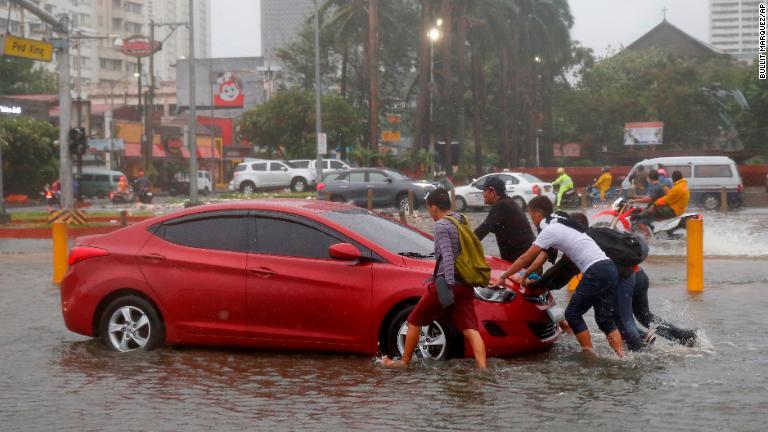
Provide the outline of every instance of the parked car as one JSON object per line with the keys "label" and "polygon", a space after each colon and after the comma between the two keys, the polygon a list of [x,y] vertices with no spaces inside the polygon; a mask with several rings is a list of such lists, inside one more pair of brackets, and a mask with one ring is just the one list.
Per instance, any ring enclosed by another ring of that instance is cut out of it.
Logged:
{"label": "parked car", "polygon": [[457,211],[464,211],[469,208],[481,208],[485,206],[482,194],[482,187],[489,178],[494,177],[499,177],[505,182],[507,195],[511,197],[520,208],[525,210],[529,201],[536,196],[542,195],[547,197],[554,203],[556,198],[552,184],[541,180],[531,174],[507,171],[488,174],[474,181],[469,185],[458,187],[456,189],[456,207]]}
{"label": "parked car", "polygon": [[[400,355],[408,316],[425,289],[426,280],[435,266],[431,236],[371,212],[342,203],[274,199],[241,201],[200,206],[146,220],[108,234],[80,237],[69,253],[69,267],[60,286],[64,322],[69,331],[102,339],[110,349],[118,351],[150,350],[162,345],[240,346],[267,349],[344,352],[374,355],[378,352]],[[505,289],[475,288],[476,314],[489,355],[499,357],[548,350],[561,332],[550,316],[559,317],[551,295],[528,296],[512,283]],[[418,354],[438,359],[471,354],[461,335],[449,320],[441,319],[427,326]],[[509,264],[489,256],[493,277],[497,279]]]}
{"label": "parked car", "polygon": [[81,190],[83,196],[105,198],[117,187],[120,177],[126,177],[124,173],[120,171],[101,168],[88,167],[84,167],[79,182]]}
{"label": "parked car", "polygon": [[[349,169],[352,167],[345,162],[341,160],[335,159],[323,159],[323,170],[338,170]],[[316,170],[316,160],[312,159],[298,159],[296,160],[290,160],[291,165],[297,168],[303,168],[307,169]]]}
{"label": "parked car", "polygon": [[409,202],[409,191],[413,192],[415,206],[417,207],[425,202],[426,196],[429,192],[435,189],[433,185],[425,181],[414,180],[394,170],[374,168],[354,168],[349,170],[330,173],[318,187],[317,195],[318,199],[340,202],[347,202],[366,207],[368,200],[368,188],[373,189],[373,207],[393,207],[404,210],[408,210]]}
{"label": "parked car", "polygon": [[236,166],[233,179],[229,184],[229,190],[245,193],[254,193],[257,189],[272,188],[281,188],[288,187],[295,192],[303,192],[316,185],[316,172],[312,170],[292,167],[289,162],[283,161],[250,159]]}
{"label": "parked car", "polygon": [[[189,193],[189,177],[187,173],[179,172],[174,177],[169,186],[169,194],[172,196]],[[207,195],[213,190],[212,178],[211,180],[210,172],[206,170],[198,170],[197,186],[198,192]]]}
{"label": "parked car", "polygon": [[622,189],[627,193],[632,187],[629,178],[639,165],[645,166],[647,171],[658,168],[659,164],[663,165],[670,177],[674,171],[680,171],[686,180],[690,193],[690,203],[695,203],[707,210],[714,210],[720,208],[721,200],[721,188],[726,187],[729,206],[733,208],[741,207],[742,203],[743,183],[736,164],[732,159],[722,156],[693,156],[689,157],[666,157],[647,159],[637,163],[631,170],[621,184]]}

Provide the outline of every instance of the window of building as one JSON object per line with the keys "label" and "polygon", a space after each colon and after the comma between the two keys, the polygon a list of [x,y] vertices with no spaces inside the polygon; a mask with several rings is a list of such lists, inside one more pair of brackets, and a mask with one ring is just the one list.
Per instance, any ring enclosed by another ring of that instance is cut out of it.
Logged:
{"label": "window of building", "polygon": [[125,24],[125,31],[130,32],[128,33],[141,34],[143,29],[143,28],[142,24],[135,23],[126,21]]}
{"label": "window of building", "polygon": [[121,71],[122,69],[122,60],[109,59],[105,58],[100,58],[100,67],[102,70]]}
{"label": "window of building", "polygon": [[112,30],[115,32],[120,32],[122,29],[123,20],[119,18],[113,18],[112,21]]}

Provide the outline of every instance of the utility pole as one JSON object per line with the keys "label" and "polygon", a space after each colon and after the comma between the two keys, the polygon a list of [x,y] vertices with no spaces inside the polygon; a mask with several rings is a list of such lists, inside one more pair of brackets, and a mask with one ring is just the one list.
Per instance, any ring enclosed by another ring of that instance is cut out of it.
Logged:
{"label": "utility pole", "polygon": [[59,87],[59,132],[60,162],[59,175],[61,187],[61,199],[62,209],[73,209],[72,167],[70,158],[68,140],[68,132],[71,122],[71,115],[72,101],[70,91],[69,30],[69,16],[61,15],[59,19],[29,0],[11,0],[11,3],[15,3],[38,17],[44,22],[52,26],[53,30],[61,35],[55,46],[58,51],[59,65],[58,69],[59,73],[58,81]]}
{"label": "utility pole", "polygon": [[197,175],[197,169],[196,140],[197,136],[196,131],[196,94],[195,71],[194,21],[194,0],[189,0],[189,21],[188,25],[189,35],[189,112],[188,139],[188,146],[190,154],[189,163],[189,188],[190,204],[198,204]]}
{"label": "utility pole", "polygon": [[154,93],[155,89],[154,68],[155,36],[155,23],[151,18],[149,23],[150,31],[149,43],[150,45],[149,66],[149,78],[148,76],[149,88],[145,100],[146,104],[145,113],[145,134],[146,150],[143,166],[145,175],[149,175],[149,170],[154,144],[154,114]]}
{"label": "utility pole", "polygon": [[314,28],[315,50],[315,74],[316,96],[316,164],[317,178],[316,180],[318,184],[322,181],[322,165],[321,140],[323,139],[322,134],[322,122],[321,117],[322,113],[321,106],[321,94],[320,69],[320,41],[319,10],[317,0],[315,0]]}

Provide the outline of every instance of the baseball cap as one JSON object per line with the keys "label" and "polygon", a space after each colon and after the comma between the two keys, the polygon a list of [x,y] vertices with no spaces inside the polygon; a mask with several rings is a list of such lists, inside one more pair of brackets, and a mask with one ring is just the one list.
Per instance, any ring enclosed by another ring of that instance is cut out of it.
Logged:
{"label": "baseball cap", "polygon": [[485,191],[490,189],[494,190],[496,194],[501,195],[506,195],[506,186],[503,180],[498,177],[491,177],[483,184],[482,190]]}

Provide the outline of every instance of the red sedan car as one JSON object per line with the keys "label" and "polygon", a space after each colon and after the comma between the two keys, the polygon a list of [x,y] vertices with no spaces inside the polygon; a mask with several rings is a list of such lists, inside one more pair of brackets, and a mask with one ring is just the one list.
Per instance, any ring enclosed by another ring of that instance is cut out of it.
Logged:
{"label": "red sedan car", "polygon": [[[70,252],[68,270],[61,286],[62,310],[66,326],[75,333],[102,338],[108,347],[118,351],[149,350],[164,344],[179,345],[238,346],[259,348],[401,355],[408,315],[423,292],[434,265],[433,242],[429,235],[366,210],[344,204],[323,201],[273,199],[201,206],[150,219],[105,235],[81,237]],[[476,311],[489,355],[499,357],[549,349],[561,331],[551,318],[553,302],[551,295],[524,296],[516,285],[503,290],[476,287]],[[468,355],[469,346],[448,320],[439,320],[423,328],[417,355],[438,359]],[[488,259],[496,274],[508,264],[495,258]]]}

